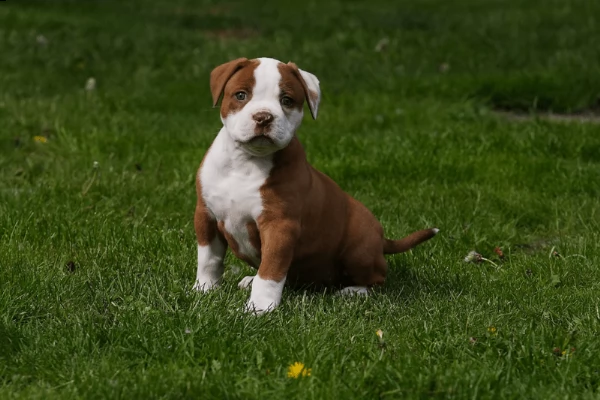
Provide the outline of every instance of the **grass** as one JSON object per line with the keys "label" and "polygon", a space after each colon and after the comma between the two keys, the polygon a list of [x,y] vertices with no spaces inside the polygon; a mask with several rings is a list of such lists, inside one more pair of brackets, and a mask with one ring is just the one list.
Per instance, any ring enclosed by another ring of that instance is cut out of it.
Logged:
{"label": "grass", "polygon": [[[512,121],[494,113],[494,108],[524,111],[577,112],[596,109],[600,86],[599,48],[592,39],[600,34],[600,3],[587,1],[360,1],[247,2],[174,1],[10,2],[0,4],[0,372],[0,398],[245,398],[598,398],[600,389],[600,300],[600,125],[536,120]],[[250,269],[229,255],[224,287],[205,296],[191,292],[196,269],[193,224],[195,170],[220,126],[217,110],[211,108],[207,77],[215,65],[240,56],[269,56],[293,62],[320,77],[324,97],[317,122],[306,118],[299,134],[311,162],[369,207],[382,222],[390,237],[428,226],[440,226],[442,234],[408,254],[389,257],[390,273],[386,286],[369,298],[343,298],[330,294],[285,290],[283,304],[275,313],[257,319],[239,312],[248,295],[235,285]],[[298,360],[312,370],[310,378],[288,379],[287,367]],[[469,250],[476,250],[499,265],[464,263]],[[97,80],[95,91],[83,90],[89,76]],[[389,40],[380,53],[373,49],[383,37]],[[375,330],[383,329],[385,346],[380,346]],[[505,252],[502,260],[493,252],[496,246]]]}

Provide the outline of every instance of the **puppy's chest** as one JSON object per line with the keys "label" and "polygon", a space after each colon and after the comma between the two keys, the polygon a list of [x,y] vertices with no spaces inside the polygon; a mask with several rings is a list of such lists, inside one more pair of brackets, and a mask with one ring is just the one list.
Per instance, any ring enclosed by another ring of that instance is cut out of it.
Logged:
{"label": "puppy's chest", "polygon": [[220,228],[225,230],[225,235],[232,250],[241,258],[245,258],[253,264],[257,264],[260,260],[260,246],[257,242],[255,227],[256,222],[263,210],[263,201],[260,190],[268,178],[272,165],[269,160],[235,159],[230,159],[216,149],[211,149],[204,162],[199,176],[203,199],[209,211],[218,222]]}

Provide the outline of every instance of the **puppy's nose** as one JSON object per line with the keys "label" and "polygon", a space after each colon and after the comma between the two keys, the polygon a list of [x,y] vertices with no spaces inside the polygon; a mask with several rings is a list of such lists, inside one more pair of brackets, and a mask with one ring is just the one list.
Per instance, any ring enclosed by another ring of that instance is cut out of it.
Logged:
{"label": "puppy's nose", "polygon": [[271,113],[263,111],[262,112],[258,112],[252,116],[253,120],[260,126],[266,126],[270,124],[273,121],[274,117]]}

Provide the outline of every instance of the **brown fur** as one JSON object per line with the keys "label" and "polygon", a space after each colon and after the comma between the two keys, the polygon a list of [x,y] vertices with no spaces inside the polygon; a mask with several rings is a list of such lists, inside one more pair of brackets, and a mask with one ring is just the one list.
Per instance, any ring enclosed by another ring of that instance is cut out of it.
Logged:
{"label": "brown fur", "polygon": [[279,64],[278,69],[281,75],[281,80],[279,86],[282,94],[292,98],[293,102],[293,108],[300,110],[302,110],[308,90],[304,81],[301,77],[296,66],[287,64]]}
{"label": "brown fur", "polygon": [[[312,285],[370,286],[384,282],[387,268],[383,250],[383,229],[367,208],[341,190],[337,184],[328,177],[308,164],[305,154],[298,139],[294,138],[290,145],[276,154],[271,175],[261,190],[264,210],[258,221],[262,240],[261,253],[263,261],[259,269],[260,277],[274,280],[287,274],[287,281],[294,285],[314,284]],[[289,267],[265,261],[270,259],[265,252],[278,254],[277,259],[290,259]],[[278,237],[275,250],[264,241],[268,237]],[[288,242],[288,247],[280,244]],[[269,267],[263,270],[263,264]]]}
{"label": "brown fur", "polygon": [[[287,66],[287,68],[295,78],[296,81],[299,82],[303,89],[304,94],[306,99],[310,98],[313,99],[319,95],[309,89],[306,83],[302,77],[298,68],[295,63],[289,62],[287,65],[281,64],[279,69],[281,74],[282,69],[285,70]],[[310,102],[306,101],[308,106],[312,117],[316,119],[315,111],[312,107]]]}
{"label": "brown fur", "polygon": [[395,254],[405,252],[415,247],[421,243],[426,241],[432,238],[436,235],[437,231],[430,229],[426,229],[415,232],[404,238],[399,240],[392,240],[386,239],[384,243],[384,254]]}
{"label": "brown fur", "polygon": [[[211,73],[210,84],[214,107],[218,103],[219,97],[223,94],[221,106],[221,114],[223,117],[240,109],[252,99],[252,90],[255,85],[254,71],[259,64],[257,60],[249,60],[241,58],[222,65],[214,69]],[[247,94],[246,99],[242,101],[237,100],[235,94],[241,90]]]}

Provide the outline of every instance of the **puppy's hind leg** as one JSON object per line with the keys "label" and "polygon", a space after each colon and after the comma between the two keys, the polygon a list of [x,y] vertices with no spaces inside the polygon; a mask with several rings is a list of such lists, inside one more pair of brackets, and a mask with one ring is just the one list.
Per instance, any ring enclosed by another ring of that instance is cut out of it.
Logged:
{"label": "puppy's hind leg", "polygon": [[346,279],[344,281],[346,286],[339,292],[342,294],[352,294],[369,295],[370,289],[375,286],[382,285],[385,281],[387,273],[387,263],[383,254],[378,252],[379,248],[375,246],[374,250],[367,252],[358,248],[358,251],[351,251],[346,255],[344,265]]}
{"label": "puppy's hind leg", "polygon": [[362,296],[367,296],[369,295],[369,291],[367,287],[363,286],[349,286],[342,289],[338,292],[340,295],[355,296],[355,295]]}

